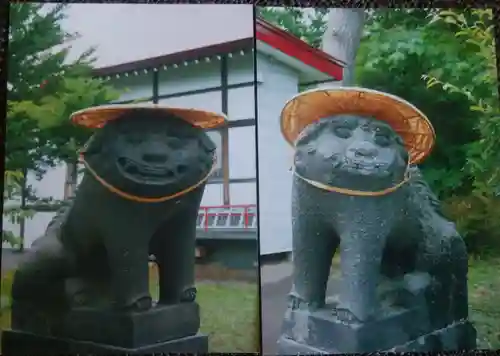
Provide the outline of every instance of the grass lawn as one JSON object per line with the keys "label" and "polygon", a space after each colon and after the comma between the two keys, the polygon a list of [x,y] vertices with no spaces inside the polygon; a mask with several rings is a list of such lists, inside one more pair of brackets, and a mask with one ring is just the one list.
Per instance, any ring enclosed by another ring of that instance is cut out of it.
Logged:
{"label": "grass lawn", "polygon": [[476,328],[478,333],[478,348],[483,349],[500,349],[500,258],[496,257],[483,260],[471,259],[469,265],[469,295],[470,317]]}
{"label": "grass lawn", "polygon": [[257,285],[248,283],[236,283],[212,284],[198,284],[199,288],[199,295],[198,299],[201,307],[201,331],[209,335],[209,352],[240,352],[245,353],[258,352],[260,340],[259,341],[260,327],[257,323],[258,293]]}
{"label": "grass lawn", "polygon": [[[201,281],[198,285],[198,301],[201,307],[201,316],[202,322],[201,331],[209,335],[210,352],[257,352],[256,342],[258,338],[256,325],[257,311],[257,285],[250,283],[228,282],[215,283]],[[500,349],[500,258],[490,258],[485,260],[471,259],[469,271],[469,293],[470,315],[471,319],[478,331],[478,349]],[[0,320],[2,330],[10,327],[10,312],[8,308],[2,308]],[[2,282],[2,296],[10,292],[9,282]],[[152,294],[156,296],[156,290],[152,289]],[[1,304],[4,305],[4,297]],[[156,279],[153,274],[152,279]]]}
{"label": "grass lawn", "polygon": [[[257,320],[257,301],[258,291],[256,283],[228,282],[215,283],[209,282],[201,282],[197,284],[198,292],[197,300],[201,309],[201,332],[209,335],[209,352],[257,352],[258,348]],[[0,329],[10,329],[10,312],[9,308],[3,308],[6,299],[5,296],[2,300],[2,308],[0,318]],[[156,274],[152,270],[151,279],[151,293],[153,298],[157,295],[156,280]],[[1,292],[3,296],[10,292],[9,277],[3,279]]]}

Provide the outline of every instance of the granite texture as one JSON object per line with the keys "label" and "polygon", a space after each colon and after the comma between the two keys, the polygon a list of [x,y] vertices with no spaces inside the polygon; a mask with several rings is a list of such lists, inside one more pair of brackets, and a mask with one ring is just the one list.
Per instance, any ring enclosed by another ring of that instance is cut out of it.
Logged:
{"label": "granite texture", "polygon": [[19,356],[74,355],[90,354],[95,355],[137,355],[174,353],[203,354],[208,353],[208,336],[199,333],[195,335],[169,341],[161,342],[137,348],[127,348],[91,342],[64,339],[18,331],[7,330],[2,333],[2,354],[6,356]]}
{"label": "granite texture", "polygon": [[[296,142],[295,169],[298,175],[330,186],[353,190],[377,192],[392,187],[402,181],[407,173],[411,174],[409,181],[393,192],[377,196],[356,196],[320,189],[295,176],[292,190],[293,284],[283,328],[283,337],[316,348],[326,347],[344,352],[367,352],[385,350],[466,320],[468,316],[467,275],[468,268],[466,247],[454,224],[443,216],[438,199],[431,191],[416,166],[408,167],[408,154],[402,140],[391,127],[379,120],[351,115],[340,115],[326,118],[310,125],[303,131]],[[327,305],[325,295],[332,259],[336,252],[340,254],[341,281],[336,303]]]}
{"label": "granite texture", "polygon": [[112,345],[120,347],[135,348],[195,335],[198,331],[200,326],[199,309],[197,303],[181,303],[173,305],[159,305],[152,308],[147,311],[126,313],[113,311],[101,311],[94,309],[76,308],[68,313],[60,329],[53,334],[60,337],[70,339],[77,339]]}
{"label": "granite texture", "polygon": [[[326,347],[313,343],[299,342],[282,334],[278,341],[278,352],[283,355],[334,354],[380,352],[444,352],[470,350],[476,349],[476,331],[472,324],[468,321],[460,321],[452,324],[442,329],[436,330],[431,333],[422,335],[403,344],[384,349],[369,348],[364,339],[365,344],[360,343],[358,339],[352,337],[345,339],[333,339],[330,344],[342,345],[339,347]],[[376,335],[379,335],[374,330],[371,331]],[[349,351],[340,351],[346,349]]]}
{"label": "granite texture", "polygon": [[[199,326],[199,317],[194,280],[196,225],[204,184],[174,198],[160,202],[146,201],[142,198],[158,198],[172,195],[200,182],[211,171],[215,146],[206,133],[183,120],[165,113],[136,110],[132,110],[96,131],[83,153],[85,160],[96,174],[107,183],[133,198],[126,198],[106,187],[87,170],[76,194],[51,222],[43,236],[36,240],[15,274],[12,289],[12,327],[15,331],[49,337],[60,337],[126,347],[145,346],[149,343],[166,342],[165,347],[175,345],[174,338],[191,337],[197,333]],[[150,294],[148,260],[153,254],[159,270],[159,303],[154,308]]]}

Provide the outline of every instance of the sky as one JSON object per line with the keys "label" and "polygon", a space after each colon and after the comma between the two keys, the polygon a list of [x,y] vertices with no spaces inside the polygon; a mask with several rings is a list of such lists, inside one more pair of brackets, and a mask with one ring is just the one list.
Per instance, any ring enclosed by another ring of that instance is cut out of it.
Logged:
{"label": "sky", "polygon": [[62,23],[63,28],[69,32],[78,32],[82,37],[73,42],[69,59],[74,58],[91,46],[97,46],[97,68],[176,52],[249,37],[253,37],[253,12],[252,5],[204,5],[186,4],[182,5],[174,4],[71,4],[66,11],[67,17]]}

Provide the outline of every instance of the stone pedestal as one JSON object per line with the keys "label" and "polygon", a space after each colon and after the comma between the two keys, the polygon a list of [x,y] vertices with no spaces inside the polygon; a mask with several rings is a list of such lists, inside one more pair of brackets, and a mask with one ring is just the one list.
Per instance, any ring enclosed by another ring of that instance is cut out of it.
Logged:
{"label": "stone pedestal", "polygon": [[473,326],[467,321],[458,322],[438,330],[431,330],[427,317],[427,313],[417,308],[412,309],[393,309],[380,314],[378,318],[369,322],[361,323],[354,321],[346,322],[344,318],[340,318],[330,309],[325,309],[312,312],[301,310],[288,310],[284,319],[282,334],[278,342],[278,353],[283,354],[322,354],[361,353],[381,351],[416,351],[442,351],[473,350],[476,346],[476,332]]}
{"label": "stone pedestal", "polygon": [[50,335],[41,335],[31,332],[19,330],[5,331],[2,336],[2,355],[45,354],[48,351],[60,354],[110,353],[129,354],[140,354],[158,352],[171,352],[204,353],[208,352],[208,337],[198,333],[200,324],[199,313],[199,306],[195,303],[182,303],[174,305],[158,305],[147,311],[141,312],[124,312],[106,311],[88,308],[80,308],[70,311]]}
{"label": "stone pedestal", "polygon": [[5,330],[2,334],[2,355],[9,356],[24,356],[28,355],[37,356],[42,356],[51,354],[56,355],[76,355],[80,354],[107,355],[140,355],[158,353],[178,353],[201,354],[208,353],[208,336],[200,334],[196,335],[135,348],[125,348],[105,344],[44,336],[32,334],[25,332],[9,330]]}

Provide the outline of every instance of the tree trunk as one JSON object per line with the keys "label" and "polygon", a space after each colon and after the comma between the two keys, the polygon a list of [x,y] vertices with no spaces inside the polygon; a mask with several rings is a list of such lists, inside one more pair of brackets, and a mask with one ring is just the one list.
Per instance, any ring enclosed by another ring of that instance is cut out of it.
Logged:
{"label": "tree trunk", "polygon": [[[28,172],[27,169],[23,168],[22,172],[23,176],[21,190],[21,203],[20,207],[23,213],[26,207],[27,189],[27,176]],[[25,215],[23,215],[20,220],[20,231],[19,252],[23,252],[25,247],[24,244],[25,240],[25,236],[26,220],[24,216]]]}
{"label": "tree trunk", "polygon": [[67,199],[73,196],[75,192],[77,186],[78,172],[77,160],[72,161],[74,162],[66,162],[66,178],[64,190],[64,199]]}
{"label": "tree trunk", "polygon": [[322,47],[323,51],[340,60],[346,63],[343,73],[343,80],[339,83],[335,83],[344,86],[350,86],[354,85],[354,71],[356,55],[361,41],[365,19],[365,13],[364,9],[345,8],[333,8],[329,10],[327,28],[323,36],[322,43]]}

